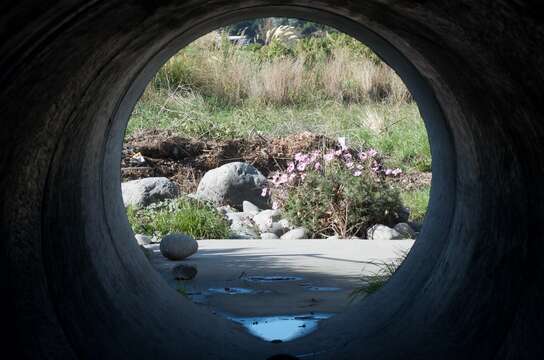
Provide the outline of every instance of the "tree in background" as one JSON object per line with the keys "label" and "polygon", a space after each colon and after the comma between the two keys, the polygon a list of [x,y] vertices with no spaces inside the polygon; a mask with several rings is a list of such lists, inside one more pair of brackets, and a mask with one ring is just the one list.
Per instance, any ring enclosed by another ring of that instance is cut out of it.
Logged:
{"label": "tree in background", "polygon": [[303,37],[311,37],[323,32],[334,33],[338,31],[328,26],[300,19],[288,18],[262,18],[258,19],[248,20],[233,24],[222,29],[229,35],[238,35],[243,34],[247,36],[252,42],[263,43],[267,32],[268,31],[279,26],[291,26],[297,30]]}

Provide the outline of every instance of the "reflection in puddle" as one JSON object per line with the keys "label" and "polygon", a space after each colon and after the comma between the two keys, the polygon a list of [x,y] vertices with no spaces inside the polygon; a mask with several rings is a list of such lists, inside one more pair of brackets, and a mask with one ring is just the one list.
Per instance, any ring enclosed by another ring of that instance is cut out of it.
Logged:
{"label": "reflection in puddle", "polygon": [[260,317],[229,317],[229,319],[242,325],[249,330],[250,334],[268,341],[289,341],[308,334],[317,329],[319,320],[327,319],[334,315],[329,313],[317,313],[313,314]]}
{"label": "reflection in puddle", "polygon": [[340,291],[341,289],[342,288],[334,287],[328,287],[310,286],[306,286],[306,288],[308,291],[325,292],[331,292]]}
{"label": "reflection in puddle", "polygon": [[235,287],[225,287],[223,288],[210,288],[209,287],[208,292],[212,293],[223,294],[229,294],[233,295],[240,294],[250,294],[255,292],[255,290],[251,289]]}
{"label": "reflection in puddle", "polygon": [[244,279],[248,281],[255,282],[266,282],[285,281],[299,281],[303,279],[302,277],[292,276],[248,276],[244,278]]}

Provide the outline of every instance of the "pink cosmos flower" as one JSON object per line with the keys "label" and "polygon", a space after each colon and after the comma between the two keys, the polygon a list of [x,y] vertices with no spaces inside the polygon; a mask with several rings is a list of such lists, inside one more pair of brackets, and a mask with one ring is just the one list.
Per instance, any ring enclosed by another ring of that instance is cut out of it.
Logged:
{"label": "pink cosmos flower", "polygon": [[314,168],[317,172],[318,171],[321,169],[321,164],[318,162],[316,162],[314,166]]}
{"label": "pink cosmos flower", "polygon": [[332,161],[335,157],[335,153],[336,152],[332,151],[328,153],[323,156],[323,157],[326,162]]}
{"label": "pink cosmos flower", "polygon": [[346,165],[347,168],[350,169],[351,169],[355,166],[353,162],[347,162]]}
{"label": "pink cosmos flower", "polygon": [[385,170],[385,175],[388,176],[392,174],[393,172],[393,170],[388,168],[388,169]]}
{"label": "pink cosmos flower", "polygon": [[261,194],[262,197],[266,197],[268,193],[268,188],[263,188]]}
{"label": "pink cosmos flower", "polygon": [[376,150],[372,148],[371,149],[367,151],[367,155],[370,157],[373,157],[377,155],[378,154]]}
{"label": "pink cosmos flower", "polygon": [[289,179],[287,174],[282,174],[278,180],[278,184],[280,185],[285,183],[288,182]]}
{"label": "pink cosmos flower", "polygon": [[279,208],[280,207],[278,202],[277,201],[273,201],[272,205],[272,209],[275,210]]}
{"label": "pink cosmos flower", "polygon": [[345,153],[343,156],[344,159],[348,161],[351,161],[352,159],[352,155],[349,153]]}
{"label": "pink cosmos flower", "polygon": [[357,177],[361,176],[362,174],[362,172],[358,170],[354,172],[353,175]]}
{"label": "pink cosmos flower", "polygon": [[295,169],[295,165],[294,162],[289,162],[286,170],[288,173],[292,173]]}
{"label": "pink cosmos flower", "polygon": [[364,161],[368,159],[368,154],[365,152],[363,151],[358,153],[358,156],[360,160]]}

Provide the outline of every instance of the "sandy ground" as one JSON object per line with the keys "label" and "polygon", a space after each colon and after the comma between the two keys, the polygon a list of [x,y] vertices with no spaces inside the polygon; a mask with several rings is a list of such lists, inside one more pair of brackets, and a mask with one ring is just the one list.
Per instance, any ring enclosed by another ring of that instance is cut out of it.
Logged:
{"label": "sandy ground", "polygon": [[[149,260],[171,286],[188,295],[195,302],[207,307],[212,311],[235,316],[264,316],[284,314],[306,314],[310,312],[338,313],[353,303],[349,295],[353,289],[361,285],[361,276],[376,271],[375,267],[366,262],[373,261],[384,261],[397,258],[402,251],[408,251],[414,243],[410,240],[390,241],[346,240],[296,240],[292,241],[270,240],[200,240],[198,253],[183,261],[177,262],[166,260],[160,253],[157,245],[152,245],[153,255]],[[198,274],[192,281],[176,281],[170,270],[178,263],[192,264],[198,267]],[[255,281],[255,277],[264,276],[294,277],[289,280]],[[252,292],[248,294],[233,294],[239,289]]]}

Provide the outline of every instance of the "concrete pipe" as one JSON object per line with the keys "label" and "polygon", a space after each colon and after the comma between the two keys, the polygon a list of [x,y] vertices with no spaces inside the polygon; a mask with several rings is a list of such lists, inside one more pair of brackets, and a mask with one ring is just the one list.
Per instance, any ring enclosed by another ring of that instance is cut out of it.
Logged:
{"label": "concrete pipe", "polygon": [[[315,0],[189,0],[61,0],[51,1],[19,0],[0,4],[0,115],[3,119],[0,134],[0,208],[2,315],[4,353],[15,352],[17,358],[48,359],[80,358],[95,359],[264,359],[268,358],[331,359],[529,359],[544,358],[544,272],[542,228],[544,221],[544,129],[541,112],[544,77],[544,21],[535,1],[437,0],[433,1],[383,0],[353,1]],[[149,80],[170,56],[201,34],[238,20],[264,16],[286,16],[304,18],[334,26],[364,41],[399,73],[416,98],[426,123],[432,147],[434,179],[429,212],[421,237],[403,266],[380,292],[327,322],[315,334],[289,343],[271,345],[248,335],[234,325],[199,308],[170,289],[149,266],[133,239],[120,196],[120,150],[129,113]]]}

